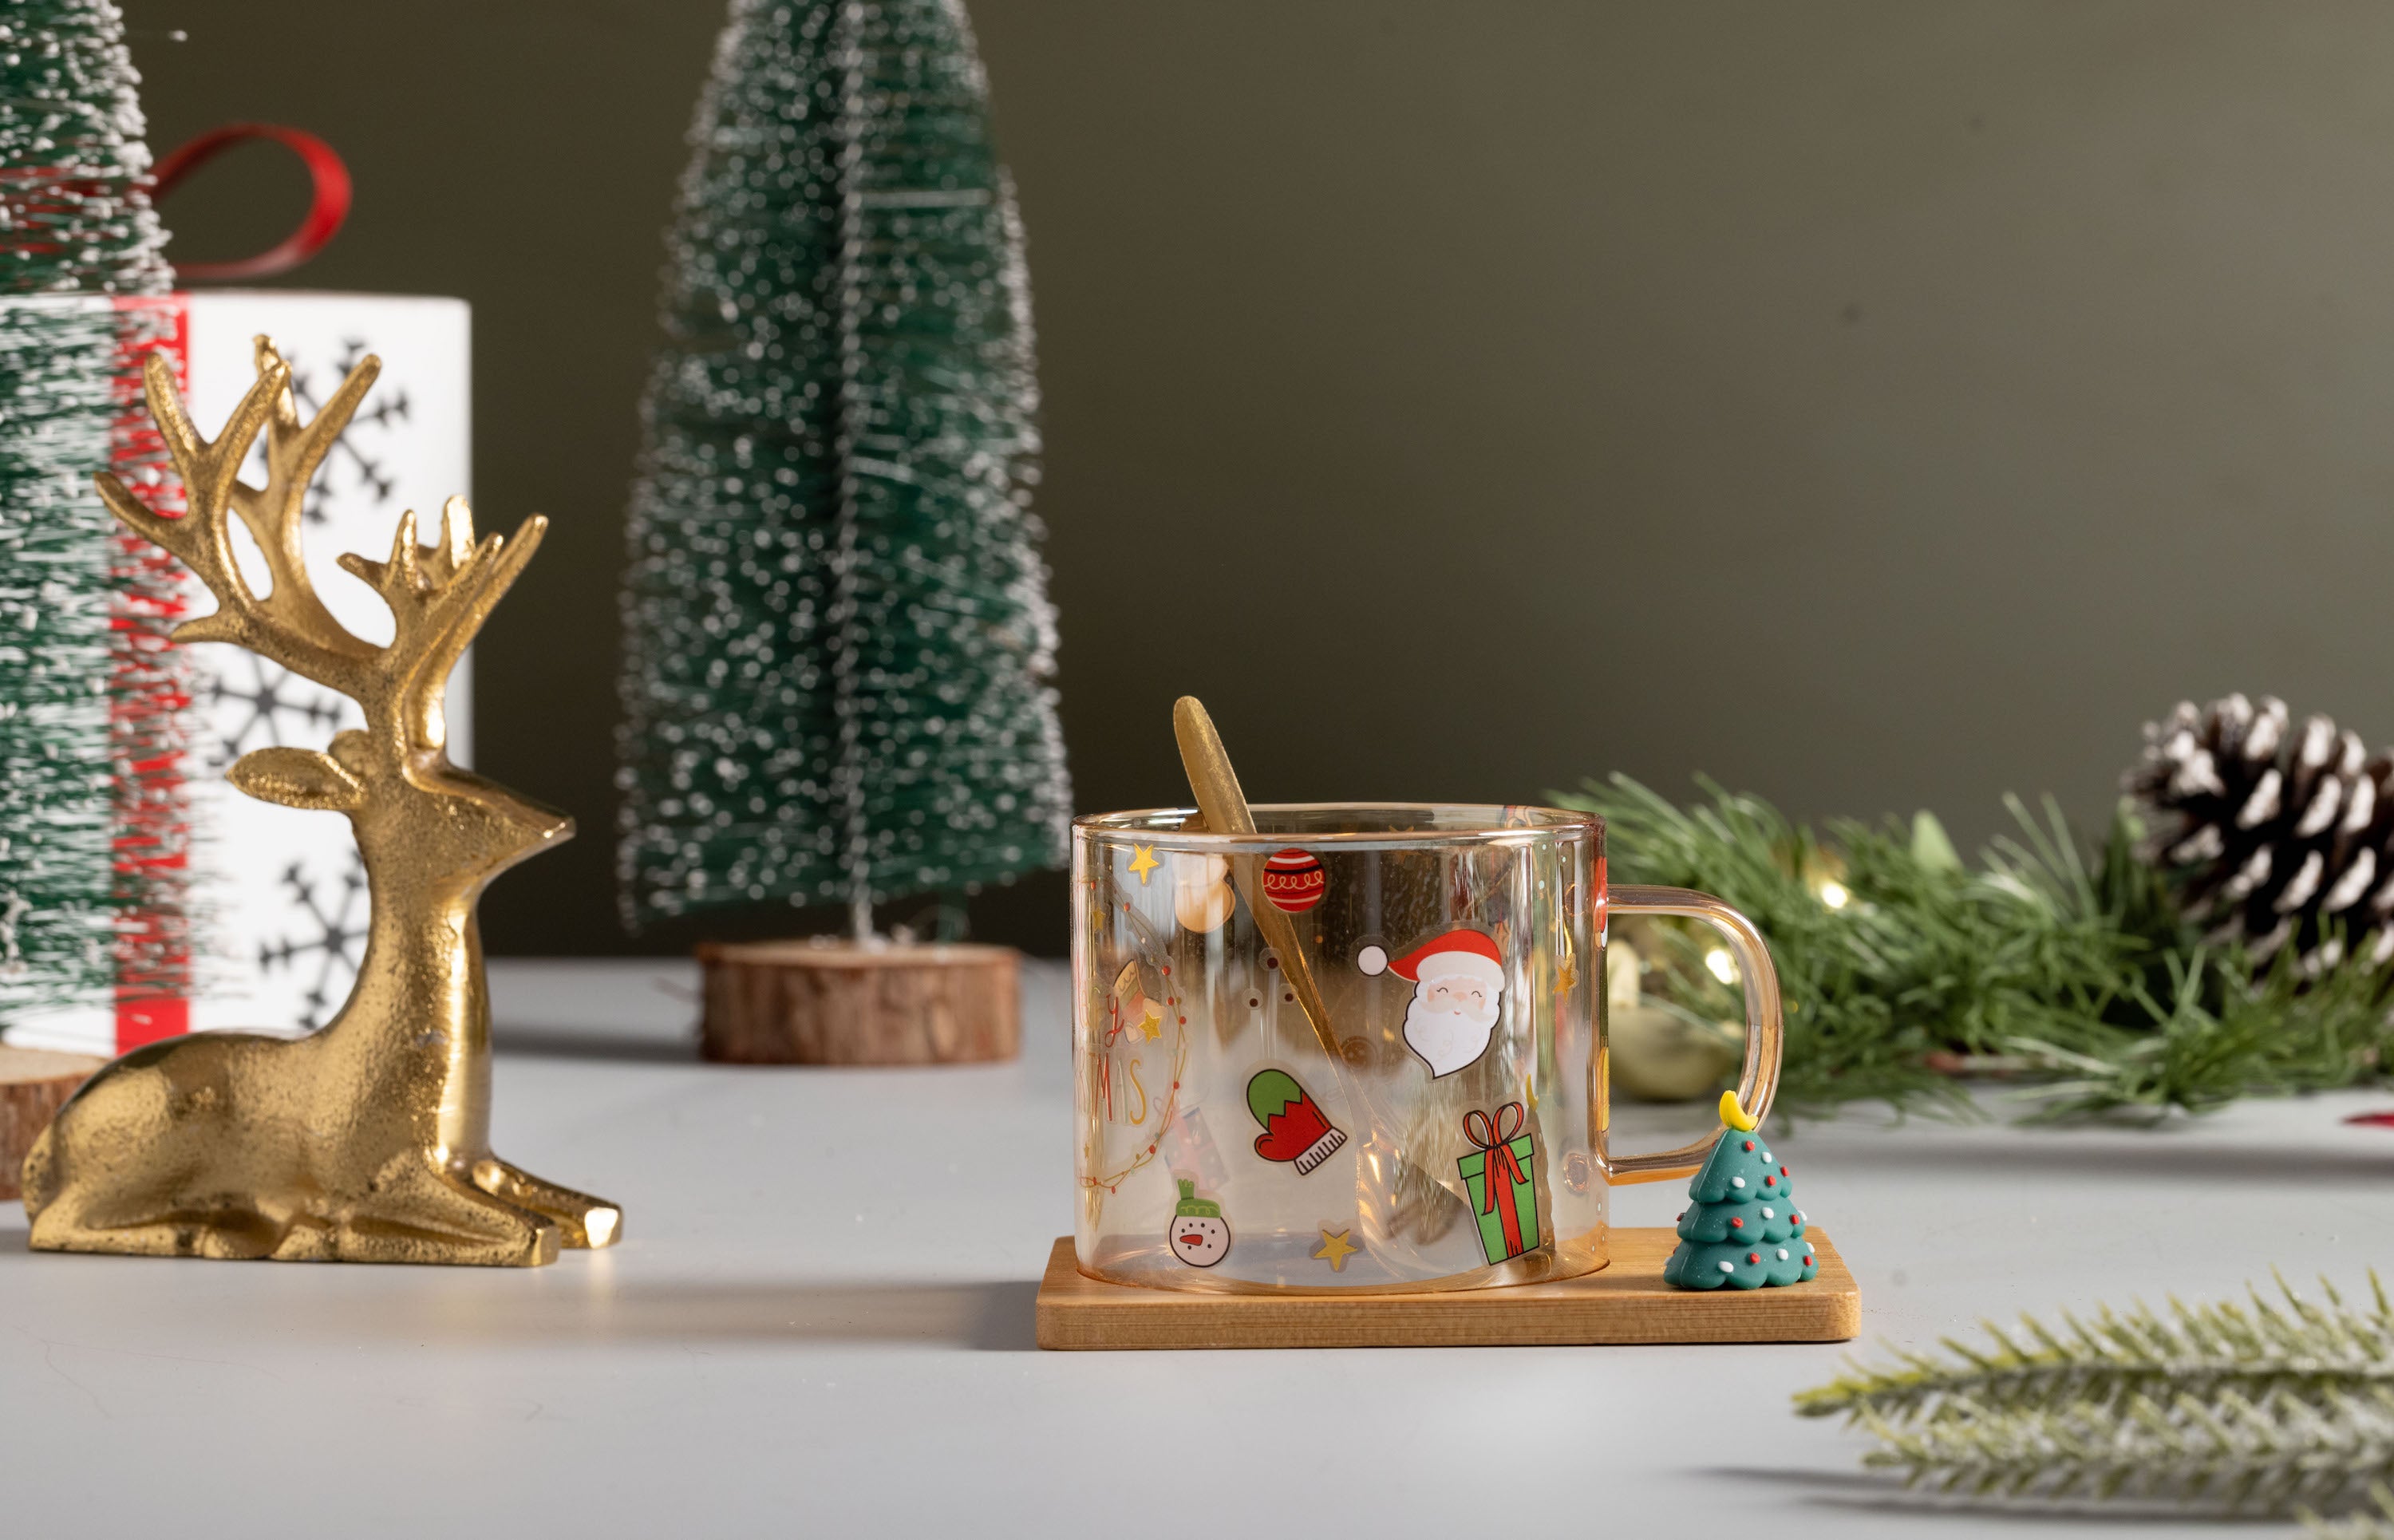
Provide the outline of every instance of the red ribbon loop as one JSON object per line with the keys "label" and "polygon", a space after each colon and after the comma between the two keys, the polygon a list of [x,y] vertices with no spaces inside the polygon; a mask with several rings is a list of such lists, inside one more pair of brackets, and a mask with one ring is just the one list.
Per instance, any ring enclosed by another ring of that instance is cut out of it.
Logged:
{"label": "red ribbon loop", "polygon": [[1499,1109],[1493,1122],[1486,1112],[1475,1110],[1467,1113],[1464,1131],[1476,1148],[1485,1153],[1482,1214],[1496,1212],[1499,1179],[1506,1183],[1508,1231],[1511,1227],[1510,1188],[1529,1179],[1510,1144],[1525,1123],[1525,1109],[1520,1102],[1507,1102]]}
{"label": "red ribbon loop", "polygon": [[1488,1112],[1476,1110],[1467,1112],[1465,1119],[1465,1132],[1476,1148],[1486,1152],[1507,1143],[1519,1133],[1525,1120],[1525,1111],[1522,1103],[1517,1101],[1505,1103],[1497,1110],[1493,1125]]}
{"label": "red ribbon loop", "polygon": [[301,158],[313,184],[311,204],[298,227],[277,245],[254,257],[228,262],[175,264],[180,280],[222,281],[264,277],[292,270],[310,258],[329,242],[348,217],[353,190],[348,169],[338,154],[323,140],[303,130],[277,125],[236,122],[202,134],[160,158],[153,174],[152,199],[162,200],[191,173],[235,143],[259,138],[285,145]]}

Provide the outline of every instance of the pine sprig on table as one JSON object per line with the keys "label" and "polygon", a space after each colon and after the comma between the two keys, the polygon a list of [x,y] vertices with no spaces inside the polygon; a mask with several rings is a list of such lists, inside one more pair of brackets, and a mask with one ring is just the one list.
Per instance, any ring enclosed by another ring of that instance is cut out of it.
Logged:
{"label": "pine sprig on table", "polygon": [[1795,1399],[1800,1415],[1846,1416],[1878,1439],[1864,1465],[1901,1472],[1907,1484],[1992,1500],[2152,1495],[2282,1513],[2303,1504],[2347,1502],[2394,1476],[2394,1309],[2374,1271],[2369,1304],[2354,1309],[2322,1281],[2324,1303],[2304,1299],[2280,1279],[2278,1300],[2252,1291],[2248,1301],[2100,1312],[2089,1323],[2066,1314],[2058,1331],[2030,1317],[2012,1332],[1988,1324],[1989,1346],[1945,1340],[1943,1356],[1904,1351],[1894,1368],[1859,1368]]}
{"label": "pine sprig on table", "polygon": [[2394,1474],[2394,1396],[2381,1390],[2363,1393],[2327,1392],[2314,1402],[2280,1394],[2256,1402],[2227,1390],[2208,1400],[2182,1394],[2164,1403],[2138,1394],[2117,1405],[2013,1410],[1973,1409],[1950,1420],[1897,1428],[1867,1416],[1861,1420],[1883,1442],[1864,1456],[1865,1466],[1903,1471],[1906,1483],[1979,1498],[2058,1500],[2069,1498],[2168,1497],[2236,1510],[2289,1511],[2298,1504],[2332,1502]]}
{"label": "pine sprig on table", "polygon": [[2381,1483],[2371,1486],[2370,1497],[2378,1511],[2374,1513],[2362,1512],[2336,1520],[2324,1519],[2306,1507],[2296,1510],[2305,1524],[2306,1534],[2313,1540],[2394,1540],[2394,1491]]}
{"label": "pine sprig on table", "polygon": [[2287,1393],[2307,1396],[2329,1391],[2394,1390],[2394,1306],[2373,1270],[2370,1308],[2354,1310],[2323,1280],[2324,1305],[2305,1299],[2280,1280],[2280,1301],[2253,1291],[2248,1303],[2172,1304],[2165,1315],[2141,1306],[2123,1313],[2103,1308],[2090,1323],[2065,1312],[2058,1331],[2029,1316],[2011,1331],[1985,1323],[1991,1347],[1941,1339],[1948,1357],[1899,1351],[1900,1368],[1857,1370],[1796,1397],[1797,1411],[1806,1416],[1846,1415],[1873,1419],[1882,1426],[1936,1422],[2069,1403],[2109,1408],[2138,1397],[2159,1402],[2182,1394],[2233,1394],[2255,1402]]}
{"label": "pine sprig on table", "polygon": [[[1969,1110],[1961,1076],[1987,1073],[2022,1081],[2037,1119],[2209,1110],[2247,1094],[2328,1088],[2374,1077],[2394,1050],[2379,972],[2354,963],[2314,974],[2284,955],[2256,977],[2234,945],[2205,945],[2182,923],[2162,878],[2135,856],[2142,832],[2124,810],[2090,855],[2049,800],[2040,815],[2007,798],[2019,832],[1967,866],[1926,813],[1911,825],[1834,821],[1820,834],[1758,799],[1702,782],[1704,798],[1686,809],[1621,775],[1555,800],[1604,815],[1614,879],[1694,888],[1717,894],[1752,917],[1769,941],[1788,1007],[1782,1104],[1796,1112],[1871,1098],[1914,1109]],[[1816,873],[1835,862],[1848,902],[1832,908],[1817,890]],[[1725,994],[1681,1002],[1708,1019],[1737,1014]],[[1685,975],[1697,991],[1715,989],[1700,968]]]}

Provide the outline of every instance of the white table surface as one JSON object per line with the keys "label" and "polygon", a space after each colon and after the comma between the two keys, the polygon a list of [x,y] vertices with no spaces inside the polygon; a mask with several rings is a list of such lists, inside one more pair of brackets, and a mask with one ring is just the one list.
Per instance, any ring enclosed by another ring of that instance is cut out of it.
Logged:
{"label": "white table surface", "polygon": [[[1789,1413],[1789,1393],[1829,1377],[1848,1349],[1821,1346],[1042,1354],[1032,1342],[1034,1282],[1072,1212],[1070,1079],[1060,970],[1033,968],[1023,1060],[1006,1067],[897,1072],[729,1069],[695,1060],[689,968],[668,963],[496,963],[496,1143],[533,1171],[615,1198],[627,1212],[623,1245],[534,1271],[219,1263],[31,1255],[15,1204],[0,1216],[0,1535],[357,1536],[1077,1535],[1811,1535],[2119,1534],[2117,1522],[1936,1515],[1857,1470],[1861,1437]],[[1921,1343],[2019,1310],[2229,1293],[2270,1267],[2358,1283],[2384,1244],[2394,1131],[2342,1126],[2342,1115],[2394,1099],[2360,1093],[2245,1106],[2163,1131],[2042,1132],[1846,1116],[1775,1140],[1861,1284],[1868,1342]],[[1622,1193],[1620,1222],[1667,1223],[1683,1190],[1677,1183]]]}

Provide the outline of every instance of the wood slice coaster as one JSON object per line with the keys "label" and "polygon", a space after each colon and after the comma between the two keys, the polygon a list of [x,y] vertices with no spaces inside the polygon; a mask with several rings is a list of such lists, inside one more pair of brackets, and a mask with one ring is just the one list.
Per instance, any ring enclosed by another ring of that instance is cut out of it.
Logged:
{"label": "wood slice coaster", "polygon": [[21,1165],[32,1147],[57,1111],[89,1076],[108,1061],[97,1057],[0,1046],[0,1200],[19,1197]]}
{"label": "wood slice coaster", "polygon": [[1011,1060],[1019,1052],[1019,954],[1010,948],[972,944],[892,944],[877,947],[792,941],[751,943],[709,943],[696,949],[704,971],[703,1052],[710,1060],[746,1064],[901,1065]]}
{"label": "wood slice coaster", "polygon": [[1611,1263],[1596,1273],[1567,1281],[1477,1290],[1346,1296],[1201,1294],[1116,1284],[1089,1279],[1077,1270],[1071,1237],[1058,1240],[1036,1299],[1036,1341],[1045,1349],[1305,1348],[1806,1342],[1848,1341],[1860,1333],[1861,1310],[1855,1281],[1822,1231],[1807,1227],[1820,1261],[1812,1281],[1776,1288],[1684,1291],[1664,1283],[1661,1271],[1677,1239],[1668,1228],[1614,1229],[1610,1234]]}

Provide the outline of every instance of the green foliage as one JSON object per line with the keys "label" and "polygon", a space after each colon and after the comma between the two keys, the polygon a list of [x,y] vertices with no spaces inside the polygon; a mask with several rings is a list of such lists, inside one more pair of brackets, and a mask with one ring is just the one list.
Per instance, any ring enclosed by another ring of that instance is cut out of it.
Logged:
{"label": "green foliage", "polygon": [[0,19],[0,197],[4,197],[8,219],[0,241],[0,293],[164,294],[172,283],[162,252],[164,240],[142,182],[151,168],[136,90],[138,80],[124,43],[122,18],[111,0],[13,0]]}
{"label": "green foliage", "polygon": [[2305,1523],[2306,1533],[2315,1540],[2394,1540],[2394,1492],[2382,1483],[2373,1483],[2369,1494],[2376,1513],[2361,1512],[2337,1520],[2323,1519],[2305,1507],[2297,1510]]}
{"label": "green foliage", "polygon": [[[2246,1094],[2327,1088],[2375,1076],[2393,1046],[2378,972],[2352,963],[2307,980],[2288,956],[2256,979],[2237,951],[2203,947],[2180,922],[2163,880],[2135,856],[2138,831],[2123,811],[2091,858],[2050,802],[2039,817],[2011,799],[2017,834],[1997,841],[1975,867],[1961,862],[1937,821],[1924,812],[1909,825],[1835,821],[1820,835],[1759,800],[1703,783],[1704,799],[1684,809],[1624,775],[1556,799],[1606,817],[1610,867],[1615,880],[1689,887],[1715,893],[1753,917],[1769,943],[1785,997],[1787,1038],[1781,1102],[1797,1112],[1860,1099],[1883,1099],[1900,1107],[1960,1112],[1971,1106],[1962,1077],[1987,1074],[2019,1081],[2032,1116],[2045,1119],[2209,1110]],[[1715,995],[1683,1003],[1703,1019],[1735,1015],[1732,1003],[1701,969],[1677,969],[1679,987]],[[1830,872],[1849,898],[1832,908],[1816,889]]]}
{"label": "green foliage", "polygon": [[[186,691],[163,647],[161,599],[176,591],[157,563],[132,562],[91,485],[94,472],[112,467],[137,477],[140,467],[113,438],[125,403],[116,391],[122,356],[139,320],[112,309],[110,296],[163,294],[170,284],[158,226],[140,181],[150,166],[119,16],[105,0],[18,0],[0,30],[0,1006],[7,1015],[91,998],[116,981],[118,954],[133,916],[154,940],[162,908],[178,901],[180,863],[114,843],[130,801],[143,828],[164,830],[175,808],[174,706]],[[110,717],[111,675],[132,709]]]}
{"label": "green foliage", "polygon": [[2147,1495],[2282,1513],[2306,1504],[2348,1503],[2394,1475],[2394,1314],[2374,1272],[2371,1303],[2356,1310],[2324,1283],[2325,1303],[2305,1300],[2281,1281],[2278,1300],[2252,1290],[2248,1301],[2099,1313],[2092,1323],[2066,1315],[2059,1331],[2028,1317],[2014,1333],[1989,1324],[1990,1346],[1945,1340],[1943,1356],[1903,1352],[1893,1368],[1860,1368],[1795,1399],[1802,1415],[1844,1415],[1879,1440],[1863,1463],[1901,1473],[1906,1482],[1993,1500]]}
{"label": "green foliage", "polygon": [[692,130],[663,304],[668,340],[643,402],[646,441],[631,512],[626,585],[620,870],[631,921],[734,902],[848,903],[862,931],[872,901],[922,891],[961,891],[1061,860],[1070,802],[1050,678],[1056,638],[1029,500],[1038,446],[1027,280],[1012,187],[991,149],[984,78],[962,7],[935,0],[735,0]]}

